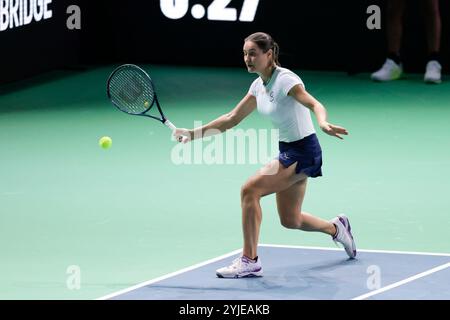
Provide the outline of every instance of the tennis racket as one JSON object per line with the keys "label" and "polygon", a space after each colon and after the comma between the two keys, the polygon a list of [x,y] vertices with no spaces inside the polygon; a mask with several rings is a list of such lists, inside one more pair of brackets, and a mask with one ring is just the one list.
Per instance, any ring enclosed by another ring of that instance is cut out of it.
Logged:
{"label": "tennis racket", "polygon": [[[110,100],[119,110],[131,115],[150,117],[161,122],[173,131],[177,128],[166,118],[161,108],[157,98],[153,81],[147,73],[141,68],[132,64],[125,64],[116,68],[109,77],[107,83],[107,95]],[[161,117],[153,116],[148,113],[155,103]],[[185,142],[188,138],[184,136],[178,136],[178,142]]]}

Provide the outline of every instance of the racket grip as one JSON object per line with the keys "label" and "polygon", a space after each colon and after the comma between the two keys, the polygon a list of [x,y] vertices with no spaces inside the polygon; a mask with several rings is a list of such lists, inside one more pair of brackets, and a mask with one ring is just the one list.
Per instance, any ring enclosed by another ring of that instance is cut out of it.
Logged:
{"label": "racket grip", "polygon": [[172,131],[176,130],[176,129],[175,125],[168,120],[166,119],[164,123],[165,125],[169,127]]}
{"label": "racket grip", "polygon": [[[173,131],[177,130],[176,129],[175,125],[168,120],[166,119],[164,123],[167,126]],[[182,138],[181,136],[177,139],[179,139],[178,142],[186,143],[188,140],[188,138],[184,136]],[[181,137],[181,141],[180,139]]]}

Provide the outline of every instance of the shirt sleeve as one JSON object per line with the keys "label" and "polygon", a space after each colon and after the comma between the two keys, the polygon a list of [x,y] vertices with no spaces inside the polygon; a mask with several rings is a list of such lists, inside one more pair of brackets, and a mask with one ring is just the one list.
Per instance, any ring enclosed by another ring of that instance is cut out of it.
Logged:
{"label": "shirt sleeve", "polygon": [[295,85],[300,84],[303,88],[305,87],[303,81],[298,76],[291,74],[286,74],[281,76],[279,80],[280,82],[280,87],[284,95],[288,95],[289,92]]}
{"label": "shirt sleeve", "polygon": [[257,84],[257,79],[254,81],[253,82],[250,87],[248,93],[256,97],[257,96],[257,92],[256,88]]}

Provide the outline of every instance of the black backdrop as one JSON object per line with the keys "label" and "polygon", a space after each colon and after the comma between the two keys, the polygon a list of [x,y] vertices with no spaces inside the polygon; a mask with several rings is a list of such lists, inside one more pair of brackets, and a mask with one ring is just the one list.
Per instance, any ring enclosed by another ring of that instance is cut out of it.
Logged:
{"label": "black backdrop", "polygon": [[[222,66],[242,66],[242,41],[248,34],[258,31],[264,31],[272,34],[281,47],[281,65],[293,68],[324,70],[339,70],[351,73],[372,71],[383,63],[385,51],[384,19],[381,30],[368,30],[366,26],[366,8],[373,3],[379,5],[385,18],[385,0],[352,0],[346,1],[324,0],[260,0],[254,22],[228,21],[210,21],[205,17],[201,19],[194,19],[190,10],[197,3],[208,9],[213,0],[177,0],[177,4],[188,1],[190,9],[182,19],[172,20],[164,16],[160,7],[160,0],[141,1],[95,0],[53,0],[50,4],[54,18],[0,33],[0,83],[10,82],[55,69],[124,62],[139,63]],[[425,32],[419,0],[407,0],[409,5],[405,19],[405,32],[403,44],[403,54],[406,71],[423,72],[425,53]],[[447,0],[443,0],[440,5],[443,24],[442,49],[445,70],[448,70],[450,36],[449,32],[450,6]],[[71,3],[81,7],[81,30],[67,30],[66,25],[66,9]],[[238,17],[245,0],[231,0],[228,7],[237,9]]]}
{"label": "black backdrop", "polygon": [[13,29],[7,29],[0,32],[0,83],[22,79],[37,74],[54,69],[78,64],[80,53],[82,49],[80,46],[80,32],[76,31],[69,31],[66,26],[66,10],[68,6],[72,4],[79,5],[81,0],[54,0],[47,6],[52,12],[52,18],[35,22],[25,26],[20,26]]}

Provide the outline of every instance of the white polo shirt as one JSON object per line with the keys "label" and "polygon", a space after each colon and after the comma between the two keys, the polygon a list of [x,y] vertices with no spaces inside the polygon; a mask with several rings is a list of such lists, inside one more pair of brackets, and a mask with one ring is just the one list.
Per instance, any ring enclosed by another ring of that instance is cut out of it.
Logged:
{"label": "white polo shirt", "polygon": [[250,85],[249,93],[256,97],[258,112],[264,116],[269,117],[274,127],[279,130],[279,141],[290,142],[299,140],[316,132],[311,119],[310,110],[292,97],[288,95],[289,91],[297,84],[304,85],[300,77],[286,68],[278,67],[274,70],[272,77],[265,87],[260,76]]}

